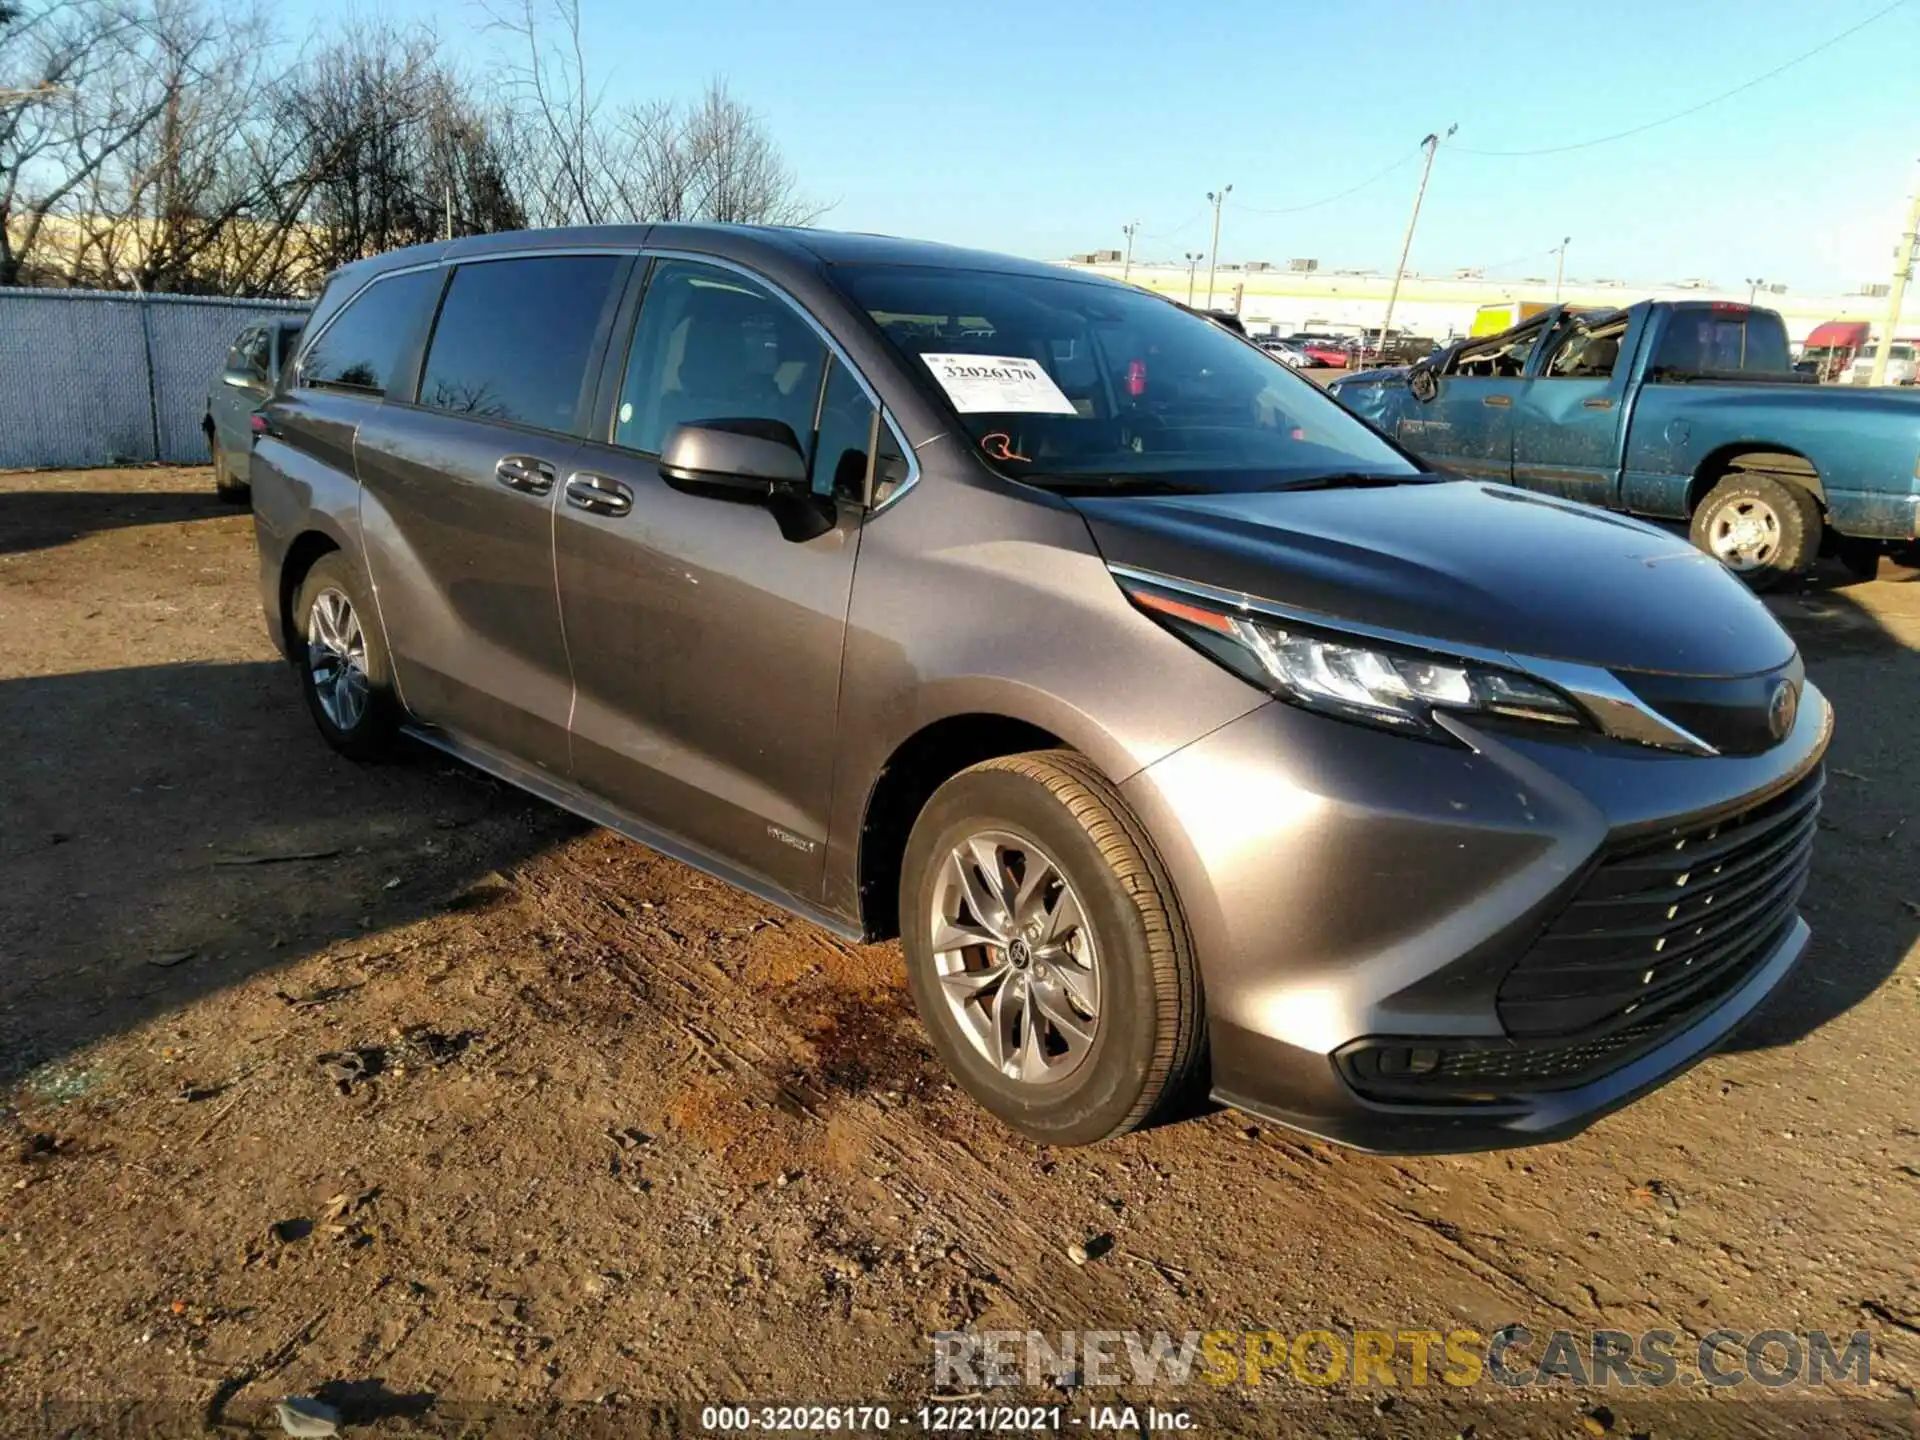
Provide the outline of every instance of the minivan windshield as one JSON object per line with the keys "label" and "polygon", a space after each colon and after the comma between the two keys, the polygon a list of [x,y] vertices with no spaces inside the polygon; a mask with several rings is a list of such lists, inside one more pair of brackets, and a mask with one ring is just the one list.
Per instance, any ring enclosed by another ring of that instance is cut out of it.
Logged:
{"label": "minivan windshield", "polygon": [[911,266],[855,265],[834,267],[841,287],[873,320],[904,362],[929,377],[982,453],[1006,474],[1049,488],[1079,491],[1139,489],[1215,492],[1412,479],[1423,473],[1312,383],[1231,332],[1146,292],[1076,278]]}

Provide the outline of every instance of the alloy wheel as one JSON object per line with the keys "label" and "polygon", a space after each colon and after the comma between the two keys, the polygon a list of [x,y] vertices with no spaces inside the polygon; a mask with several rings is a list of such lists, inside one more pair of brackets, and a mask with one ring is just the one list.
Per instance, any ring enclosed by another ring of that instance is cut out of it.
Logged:
{"label": "alloy wheel", "polygon": [[330,586],[317,595],[309,612],[307,630],[308,668],[315,695],[328,720],[342,732],[353,732],[365,714],[371,690],[367,672],[367,644],[360,619],[346,593]]}
{"label": "alloy wheel", "polygon": [[970,835],[952,848],[937,875],[929,918],[932,954],[944,1001],[975,1050],[1006,1078],[1034,1085],[1054,1085],[1075,1073],[1091,1054],[1099,1018],[1100,974],[1097,950],[1081,902],[1059,865],[1031,839],[1007,831],[987,830]]}

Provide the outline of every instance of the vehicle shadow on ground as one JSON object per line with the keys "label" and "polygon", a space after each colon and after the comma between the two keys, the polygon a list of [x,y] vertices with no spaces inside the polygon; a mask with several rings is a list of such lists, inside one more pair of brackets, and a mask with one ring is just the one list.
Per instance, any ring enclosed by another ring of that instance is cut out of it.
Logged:
{"label": "vehicle shadow on ground", "polygon": [[18,553],[61,546],[98,532],[138,526],[151,526],[233,515],[236,508],[216,497],[210,485],[204,494],[157,490],[129,491],[71,491],[59,489],[0,491],[0,554]]}
{"label": "vehicle shadow on ground", "polygon": [[[1811,681],[1824,692],[1836,711],[1836,732],[1826,760],[1827,778],[1811,878],[1801,907],[1815,934],[1803,962],[1761,1010],[1732,1039],[1727,1049],[1746,1050],[1792,1044],[1860,1004],[1890,979],[1920,936],[1920,769],[1912,764],[1913,730],[1908,718],[1920,714],[1920,583],[1909,572],[1882,566],[1883,579],[1871,586],[1827,570],[1799,591],[1768,598],[1770,607],[1799,643]],[[1915,617],[1897,634],[1881,616],[1890,612]]]}
{"label": "vehicle shadow on ground", "polygon": [[387,933],[425,915],[470,904],[476,883],[550,848],[584,827],[563,813],[423,751],[393,764],[358,765],[338,757],[318,740],[287,666],[256,662],[176,664],[0,681],[0,754],[7,755],[8,779],[0,789],[0,912],[10,919],[0,938],[0,1083],[9,1083],[75,1050],[339,941],[365,937],[369,951],[392,943]]}

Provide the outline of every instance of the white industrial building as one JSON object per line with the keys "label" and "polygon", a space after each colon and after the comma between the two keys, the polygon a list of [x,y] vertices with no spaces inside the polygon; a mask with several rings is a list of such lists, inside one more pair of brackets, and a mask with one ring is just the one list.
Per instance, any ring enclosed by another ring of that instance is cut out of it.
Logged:
{"label": "white industrial building", "polygon": [[[1763,286],[1753,295],[1745,284],[1729,288],[1704,279],[1686,279],[1655,285],[1616,279],[1566,278],[1557,290],[1552,276],[1516,279],[1488,278],[1470,269],[1442,275],[1408,272],[1402,283],[1392,322],[1394,328],[1440,340],[1469,333],[1479,307],[1518,301],[1624,306],[1643,299],[1721,300],[1762,305],[1780,312],[1795,343],[1828,319],[1868,321],[1879,339],[1889,303],[1887,283],[1869,284],[1850,294],[1804,294],[1783,287]],[[1214,271],[1211,304],[1208,295],[1208,269],[1204,262],[1190,270],[1186,263],[1125,263],[1119,250],[1069,256],[1065,264],[1131,282],[1194,305],[1235,311],[1254,335],[1311,330],[1351,331],[1381,324],[1392,283],[1391,273],[1323,268],[1316,260],[1223,263]],[[1896,338],[1920,337],[1920,286],[1910,286]]]}

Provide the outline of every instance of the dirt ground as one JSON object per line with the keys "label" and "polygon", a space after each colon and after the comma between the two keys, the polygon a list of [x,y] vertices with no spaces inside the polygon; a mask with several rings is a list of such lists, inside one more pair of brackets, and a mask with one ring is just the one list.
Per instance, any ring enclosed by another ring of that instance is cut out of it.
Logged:
{"label": "dirt ground", "polygon": [[1372,1435],[1913,1434],[1920,1372],[1920,1115],[1914,1063],[1920,1052],[1920,582],[1826,578],[1777,604],[1841,714],[1807,914],[1818,938],[1794,980],[1726,1052],[1571,1142],[1535,1150],[1411,1161],[1354,1155],[1221,1111],[1087,1150],[1047,1152],[1011,1137],[943,1080],[910,1010],[895,946],[856,947],[433,755],[363,768],[324,748],[261,628],[249,517],[216,503],[206,471],[152,469],[0,475],[0,1373],[0,1434],[276,1433],[274,1400],[318,1392],[368,1434],[701,1433],[700,1401],[885,1402],[902,1418],[934,1389],[930,1334],[963,1326],[1025,1331],[1533,1329],[1873,1333],[1872,1386],[1665,1392],[1497,1387],[1312,1388],[1279,1369],[1258,1386],[1016,1392],[1065,1407],[1073,1430],[1108,1400],[1186,1407],[1197,1433]]}

